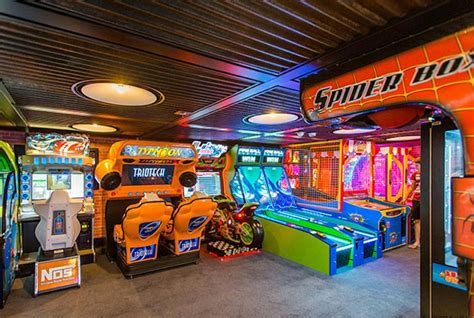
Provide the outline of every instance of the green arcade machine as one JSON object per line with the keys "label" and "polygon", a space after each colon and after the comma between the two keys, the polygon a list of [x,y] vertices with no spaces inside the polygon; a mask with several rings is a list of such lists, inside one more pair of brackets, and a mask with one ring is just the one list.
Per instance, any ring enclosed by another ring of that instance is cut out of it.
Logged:
{"label": "green arcade machine", "polygon": [[258,147],[246,147],[237,145],[232,148],[230,153],[231,163],[227,172],[229,183],[230,192],[238,204],[253,202],[260,203],[256,213],[258,219],[263,225],[265,232],[263,244],[263,250],[293,261],[331,276],[349,268],[354,267],[381,256],[380,233],[375,229],[370,229],[351,222],[345,222],[348,224],[335,223],[335,219],[311,211],[311,216],[303,209],[296,206],[286,173],[283,167],[284,149],[266,149]]}
{"label": "green arcade machine", "polygon": [[20,246],[17,222],[18,200],[18,184],[17,179],[18,173],[15,163],[15,156],[11,148],[7,143],[0,141],[0,197],[1,199],[0,214],[0,293],[1,299],[0,308],[3,308],[7,298],[11,291],[19,258],[19,246]]}

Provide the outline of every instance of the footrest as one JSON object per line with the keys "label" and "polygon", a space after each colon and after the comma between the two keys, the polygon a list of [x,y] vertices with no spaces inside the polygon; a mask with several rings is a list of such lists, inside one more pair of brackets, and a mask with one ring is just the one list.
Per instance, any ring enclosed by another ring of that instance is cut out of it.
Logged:
{"label": "footrest", "polygon": [[218,257],[224,258],[229,257],[239,256],[256,253],[260,251],[260,249],[255,247],[250,247],[235,245],[221,240],[217,240],[219,241],[214,241],[208,242],[206,247],[208,252],[213,254]]}

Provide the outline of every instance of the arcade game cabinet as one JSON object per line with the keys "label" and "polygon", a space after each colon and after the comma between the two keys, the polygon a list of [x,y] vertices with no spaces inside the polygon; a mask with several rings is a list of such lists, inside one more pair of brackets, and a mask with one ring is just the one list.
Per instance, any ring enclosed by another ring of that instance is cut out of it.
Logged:
{"label": "arcade game cabinet", "polygon": [[195,165],[197,161],[197,154],[195,148],[189,144],[168,143],[151,141],[130,140],[114,143],[110,149],[108,159],[101,161],[96,167],[96,177],[106,194],[105,220],[106,224],[106,252],[109,260],[116,261],[125,277],[132,278],[136,275],[187,264],[198,263],[203,229],[213,216],[217,205],[211,198],[197,191],[187,199],[183,199],[184,187],[193,187],[196,183]]}
{"label": "arcade game cabinet", "polygon": [[222,259],[232,256],[232,257],[245,255],[255,253],[260,250],[263,239],[263,228],[260,223],[253,217],[253,212],[257,208],[258,204],[245,204],[239,208],[234,200],[230,199],[230,195],[224,194],[226,181],[223,172],[228,161],[226,154],[229,146],[208,142],[194,141],[193,143],[198,153],[199,160],[196,166],[197,182],[193,188],[185,188],[185,197],[189,197],[194,191],[198,191],[210,196],[218,203],[216,212],[211,221],[207,224],[205,232],[207,242],[206,247],[208,252]]}
{"label": "arcade game cabinet", "polygon": [[325,142],[317,142],[309,144],[289,146],[292,151],[306,152],[304,165],[306,174],[300,183],[300,192],[303,196],[294,195],[294,199],[298,207],[321,212],[341,221],[350,221],[382,232],[382,250],[387,250],[405,245],[407,234],[407,216],[410,210],[407,206],[379,200],[372,197],[373,192],[372,181],[372,146],[370,142],[351,140],[337,140]]}
{"label": "arcade game cabinet", "polygon": [[1,201],[0,212],[0,295],[1,299],[0,304],[0,308],[3,308],[9,294],[10,294],[15,276],[15,271],[18,264],[20,251],[19,246],[19,234],[17,222],[18,200],[18,195],[17,170],[15,163],[15,156],[11,148],[7,143],[0,141],[0,197]]}
{"label": "arcade game cabinet", "polygon": [[[37,254],[41,241],[36,233],[42,223],[42,216],[37,212],[38,202],[45,204],[47,200],[59,199],[59,194],[53,198],[54,191],[66,192],[71,202],[81,204],[81,208],[77,215],[80,227],[76,242],[82,264],[95,262],[95,254],[93,242],[93,225],[94,215],[93,192],[93,172],[94,160],[88,156],[89,141],[87,137],[82,135],[36,134],[27,137],[26,154],[20,157],[20,175],[21,205],[19,219],[21,225],[22,247],[22,256],[20,262],[20,269],[22,273],[27,274],[32,271],[32,267],[37,259]],[[68,217],[60,213],[59,218]],[[62,195],[62,200],[67,200],[66,196]],[[65,224],[66,228],[72,224]],[[42,246],[44,251],[46,246]]]}
{"label": "arcade game cabinet", "polygon": [[346,269],[360,265],[371,259],[375,259],[381,256],[381,250],[379,242],[379,234],[377,230],[362,226],[354,222],[339,220],[302,208],[297,207],[293,197],[283,164],[284,149],[271,149],[256,147],[248,147],[236,145],[230,152],[231,163],[226,173],[228,178],[230,191],[235,199],[240,204],[255,202],[259,203],[256,213],[257,218],[263,225],[265,233],[262,249],[329,275],[338,273]]}

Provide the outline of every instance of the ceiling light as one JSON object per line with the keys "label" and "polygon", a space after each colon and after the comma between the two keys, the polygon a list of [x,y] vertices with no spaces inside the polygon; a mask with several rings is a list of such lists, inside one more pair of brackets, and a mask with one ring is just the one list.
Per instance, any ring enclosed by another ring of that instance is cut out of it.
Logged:
{"label": "ceiling light", "polygon": [[164,95],[160,92],[152,88],[105,81],[97,80],[90,80],[77,83],[72,86],[72,89],[75,94],[83,98],[93,101],[111,105],[130,106],[144,106],[160,104],[165,100]]}
{"label": "ceiling light", "polygon": [[312,138],[316,137],[317,133],[315,132],[312,132],[308,133],[308,135],[311,139]]}
{"label": "ceiling light", "polygon": [[332,132],[333,134],[344,135],[360,134],[364,133],[368,133],[372,132],[376,130],[375,128],[357,128],[353,129],[341,129],[335,130]]}
{"label": "ceiling light", "polygon": [[296,132],[296,135],[299,137],[303,137],[305,133],[304,131],[298,131],[300,132]]}
{"label": "ceiling light", "polygon": [[253,115],[244,118],[244,122],[252,124],[265,125],[274,125],[283,124],[296,121],[301,118],[297,114],[287,113],[267,113],[269,114]]}
{"label": "ceiling light", "polygon": [[418,135],[413,135],[411,136],[401,136],[397,137],[387,138],[386,141],[406,141],[419,140],[422,138]]}
{"label": "ceiling light", "polygon": [[73,124],[71,127],[77,130],[92,132],[105,133],[109,133],[116,132],[117,128],[111,126],[95,124]]}

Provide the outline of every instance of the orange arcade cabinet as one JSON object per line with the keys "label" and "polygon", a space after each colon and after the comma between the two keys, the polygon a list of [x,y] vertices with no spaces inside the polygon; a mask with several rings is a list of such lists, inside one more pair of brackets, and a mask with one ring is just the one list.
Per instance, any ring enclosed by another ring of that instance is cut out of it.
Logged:
{"label": "orange arcade cabinet", "polygon": [[202,231],[214,214],[217,204],[209,197],[200,192],[196,192],[188,198],[183,198],[184,187],[193,187],[197,180],[195,165],[198,159],[195,148],[191,144],[131,140],[114,143],[110,149],[108,158],[97,164],[96,177],[102,189],[106,190],[105,218],[106,228],[106,252],[109,260],[116,260],[123,273],[128,279],[136,275],[176,266],[198,262]]}

